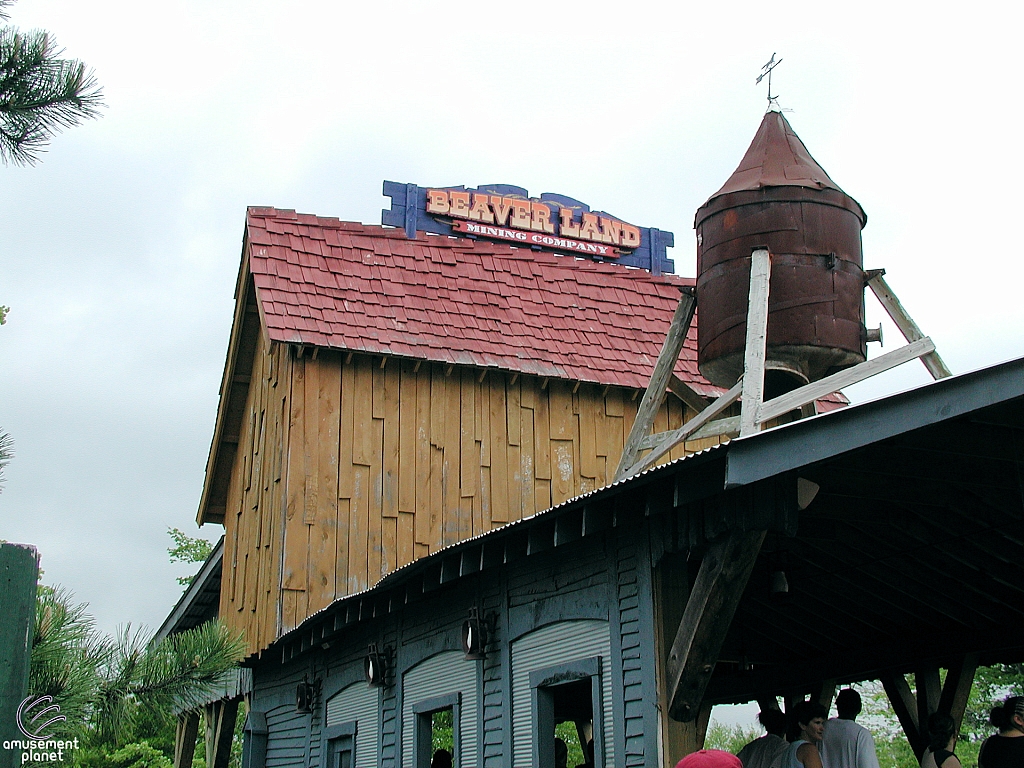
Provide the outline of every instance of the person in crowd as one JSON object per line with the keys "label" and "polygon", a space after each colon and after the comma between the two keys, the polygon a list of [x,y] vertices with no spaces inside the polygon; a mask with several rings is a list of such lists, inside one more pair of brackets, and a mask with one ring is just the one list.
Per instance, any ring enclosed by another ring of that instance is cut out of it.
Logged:
{"label": "person in crowd", "polygon": [[922,757],[920,763],[921,768],[961,768],[961,763],[954,753],[957,731],[955,722],[950,715],[936,712],[929,717],[927,728],[929,744]]}
{"label": "person in crowd", "polygon": [[850,687],[840,691],[836,699],[837,717],[831,719],[826,723],[821,746],[821,757],[825,768],[879,768],[874,741],[870,732],[855,722],[862,709],[862,701],[859,693]]}
{"label": "person in crowd", "polygon": [[685,756],[677,763],[675,768],[744,768],[738,757],[726,751],[714,749],[703,749]]}
{"label": "person in crowd", "polygon": [[781,768],[824,768],[818,748],[825,730],[825,719],[828,713],[824,706],[815,701],[802,701],[794,709],[793,717],[799,729],[799,735],[789,746],[780,763]]}
{"label": "person in crowd", "polygon": [[1024,696],[1014,696],[1006,699],[1001,707],[994,709],[990,721],[1000,732],[988,738],[982,745],[978,759],[978,768],[1019,768],[1024,765]]}
{"label": "person in crowd", "polygon": [[737,755],[745,768],[771,768],[786,751],[789,745],[785,739],[786,725],[786,715],[777,709],[765,709],[758,714],[759,723],[767,730],[765,735],[746,744]]}
{"label": "person in crowd", "polygon": [[568,748],[565,742],[560,737],[555,737],[554,742],[554,748],[555,768],[567,768],[568,754]]}
{"label": "person in crowd", "polygon": [[430,768],[452,768],[453,765],[452,753],[445,749],[437,749],[434,753],[430,763]]}

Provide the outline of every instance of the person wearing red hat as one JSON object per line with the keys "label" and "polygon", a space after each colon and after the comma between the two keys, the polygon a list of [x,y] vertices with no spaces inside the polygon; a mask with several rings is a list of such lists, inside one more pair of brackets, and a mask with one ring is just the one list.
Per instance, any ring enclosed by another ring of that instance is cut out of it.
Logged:
{"label": "person wearing red hat", "polygon": [[687,755],[676,764],[676,768],[743,768],[742,762],[734,755],[725,751],[714,749],[705,749]]}

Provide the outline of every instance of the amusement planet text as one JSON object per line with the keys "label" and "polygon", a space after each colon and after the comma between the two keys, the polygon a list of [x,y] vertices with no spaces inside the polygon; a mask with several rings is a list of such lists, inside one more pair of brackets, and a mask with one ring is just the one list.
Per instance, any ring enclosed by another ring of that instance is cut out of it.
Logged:
{"label": "amusement planet text", "polygon": [[2,746],[7,750],[21,751],[20,761],[22,765],[32,763],[55,762],[62,762],[65,758],[65,751],[79,748],[79,738],[67,740],[45,740],[25,739],[4,741]]}

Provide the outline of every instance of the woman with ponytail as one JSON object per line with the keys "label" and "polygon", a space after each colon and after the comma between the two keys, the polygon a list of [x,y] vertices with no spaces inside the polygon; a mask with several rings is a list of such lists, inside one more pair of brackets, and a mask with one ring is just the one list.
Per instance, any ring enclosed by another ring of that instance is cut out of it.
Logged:
{"label": "woman with ponytail", "polygon": [[929,745],[920,762],[921,768],[961,768],[961,763],[953,752],[957,736],[955,722],[950,715],[942,713],[934,713],[929,718],[927,726]]}
{"label": "woman with ponytail", "polygon": [[978,768],[1022,768],[1024,764],[1024,696],[1014,696],[1006,699],[1002,706],[992,710],[990,722],[999,729],[999,733],[988,738],[982,745],[978,760]]}

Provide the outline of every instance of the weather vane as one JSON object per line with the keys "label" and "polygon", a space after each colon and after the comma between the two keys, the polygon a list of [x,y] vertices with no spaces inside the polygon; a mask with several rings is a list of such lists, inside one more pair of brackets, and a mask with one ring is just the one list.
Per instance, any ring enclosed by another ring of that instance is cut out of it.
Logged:
{"label": "weather vane", "polygon": [[773,96],[771,92],[771,77],[773,69],[782,62],[781,57],[777,62],[775,58],[776,54],[774,51],[771,58],[762,68],[761,74],[757,78],[755,84],[760,84],[763,79],[767,76],[768,80],[768,93],[767,97],[769,105],[767,109],[771,110],[772,106],[779,107],[777,94]]}

